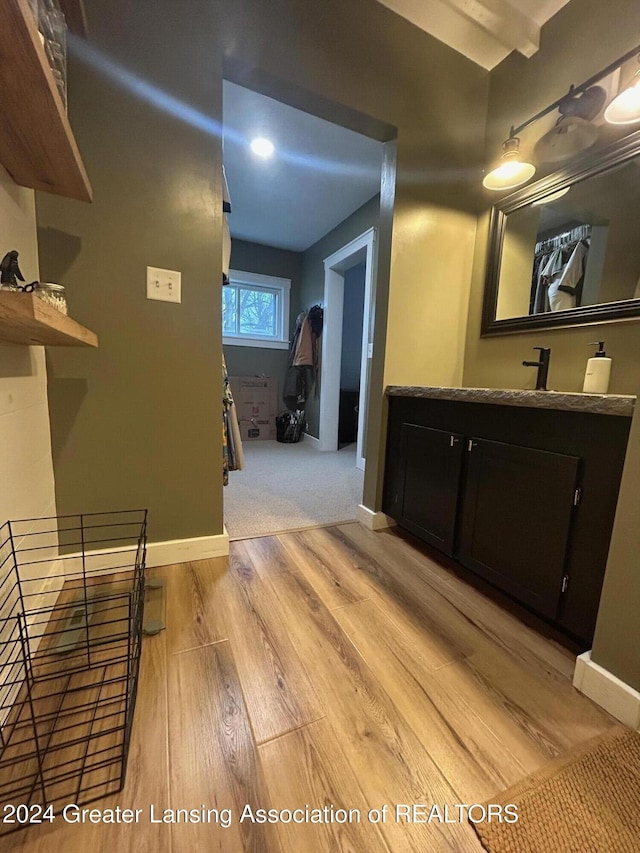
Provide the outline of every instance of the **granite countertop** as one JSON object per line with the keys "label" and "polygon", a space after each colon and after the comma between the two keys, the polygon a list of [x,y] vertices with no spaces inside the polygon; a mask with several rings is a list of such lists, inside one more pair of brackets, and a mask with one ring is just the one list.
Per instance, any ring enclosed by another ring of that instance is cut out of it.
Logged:
{"label": "granite countertop", "polygon": [[386,393],[390,396],[439,399],[458,401],[521,407],[550,409],[632,417],[636,400],[635,395],[591,394],[572,392],[492,389],[488,388],[465,388],[414,386],[388,386]]}

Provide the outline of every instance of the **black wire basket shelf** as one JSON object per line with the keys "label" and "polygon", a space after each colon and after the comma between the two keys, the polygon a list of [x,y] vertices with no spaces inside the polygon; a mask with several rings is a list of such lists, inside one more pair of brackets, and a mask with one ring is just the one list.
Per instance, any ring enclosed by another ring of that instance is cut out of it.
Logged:
{"label": "black wire basket shelf", "polygon": [[[12,521],[0,526],[0,804],[19,806],[32,815],[52,805],[54,812],[68,804],[85,804],[123,789],[135,706],[141,650],[147,515],[146,509]],[[20,823],[0,823],[0,837],[22,827]]]}

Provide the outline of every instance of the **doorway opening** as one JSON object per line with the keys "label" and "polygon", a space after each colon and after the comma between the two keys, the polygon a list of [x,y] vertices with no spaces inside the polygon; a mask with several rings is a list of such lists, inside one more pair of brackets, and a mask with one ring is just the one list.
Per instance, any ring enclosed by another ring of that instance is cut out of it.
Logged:
{"label": "doorway opening", "polygon": [[[356,520],[362,498],[369,380],[373,341],[377,238],[380,225],[380,202],[385,151],[383,138],[354,130],[355,118],[340,124],[340,117],[328,121],[307,107],[302,110],[230,81],[223,82],[224,160],[230,200],[231,252],[228,283],[223,292],[223,347],[232,393],[241,399],[237,410],[244,454],[244,470],[231,472],[224,493],[225,523],[232,539]],[[300,442],[269,423],[286,410],[282,391],[290,392],[290,345],[301,316],[318,304],[324,313],[318,363],[310,369],[316,381],[307,387],[302,404],[307,429]],[[253,408],[235,389],[259,388],[250,378],[264,380]],[[275,393],[276,406],[266,412]]]}
{"label": "doorway opening", "polygon": [[[324,260],[324,322],[320,386],[319,450],[327,452],[338,450],[340,434],[340,421],[348,417],[351,400],[343,393],[353,389],[345,386],[346,379],[344,365],[345,342],[344,330],[345,282],[350,271],[363,265],[364,269],[362,322],[359,330],[359,374],[357,386],[356,466],[363,471],[365,467],[365,431],[368,393],[369,363],[373,355],[373,343],[371,339],[371,314],[372,298],[375,276],[375,258],[376,228],[372,227]],[[356,335],[355,322],[351,335]]]}

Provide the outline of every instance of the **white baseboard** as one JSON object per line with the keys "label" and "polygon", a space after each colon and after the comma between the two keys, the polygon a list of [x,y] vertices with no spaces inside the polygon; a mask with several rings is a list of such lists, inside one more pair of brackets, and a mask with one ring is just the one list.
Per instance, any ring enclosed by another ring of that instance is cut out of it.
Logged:
{"label": "white baseboard", "polygon": [[374,512],[363,504],[359,504],[357,518],[359,522],[369,530],[375,531],[396,526],[396,521],[382,512]]}
{"label": "white baseboard", "polygon": [[[147,543],[146,554],[146,568],[152,568],[225,556],[229,556],[229,535],[225,525],[223,534],[185,539]],[[84,566],[91,575],[98,572],[115,573],[131,568],[135,559],[136,546],[119,547],[121,548],[86,550],[84,557]],[[81,553],[66,554],[62,559],[65,565],[66,575],[76,574],[82,570],[83,562]]]}
{"label": "white baseboard", "polygon": [[314,437],[309,434],[305,432],[303,440],[304,442],[308,442],[316,449],[320,450],[320,441],[318,438]]}
{"label": "white baseboard", "polygon": [[229,555],[229,535],[225,526],[224,532],[217,535],[178,540],[172,540],[147,544],[147,555],[146,564],[148,568],[170,565],[183,562],[202,560]]}
{"label": "white baseboard", "polygon": [[573,681],[574,687],[594,701],[621,722],[636,730],[640,730],[640,693],[608,671],[591,660],[591,652],[587,651],[577,658]]}

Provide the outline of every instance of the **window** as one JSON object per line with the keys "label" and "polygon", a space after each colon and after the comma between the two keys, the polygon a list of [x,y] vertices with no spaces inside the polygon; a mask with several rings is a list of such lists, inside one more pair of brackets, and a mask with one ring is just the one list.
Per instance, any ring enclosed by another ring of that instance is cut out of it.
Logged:
{"label": "window", "polygon": [[234,270],[229,270],[230,283],[222,288],[222,302],[223,343],[229,345],[251,346],[288,349],[290,280]]}

